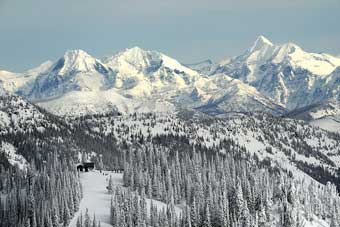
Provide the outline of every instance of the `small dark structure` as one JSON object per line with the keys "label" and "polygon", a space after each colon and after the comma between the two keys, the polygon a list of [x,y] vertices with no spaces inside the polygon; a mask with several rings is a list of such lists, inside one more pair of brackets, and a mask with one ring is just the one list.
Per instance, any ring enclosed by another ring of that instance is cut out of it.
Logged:
{"label": "small dark structure", "polygon": [[115,168],[111,171],[114,173],[120,173],[124,172],[124,169],[122,168]]}
{"label": "small dark structure", "polygon": [[95,162],[86,162],[78,164],[77,165],[77,171],[79,171],[84,172],[82,171],[88,172],[89,170],[93,170],[95,166],[94,163]]}
{"label": "small dark structure", "polygon": [[76,167],[77,167],[77,171],[81,171],[82,173],[83,169],[83,164],[77,164]]}

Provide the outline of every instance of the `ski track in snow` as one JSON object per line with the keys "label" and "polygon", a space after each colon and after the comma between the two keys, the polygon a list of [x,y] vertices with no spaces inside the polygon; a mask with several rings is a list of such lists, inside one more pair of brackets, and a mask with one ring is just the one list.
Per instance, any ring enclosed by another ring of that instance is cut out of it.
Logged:
{"label": "ski track in snow", "polygon": [[[96,220],[101,222],[101,227],[111,227],[110,222],[110,216],[111,196],[108,192],[106,188],[108,181],[110,175],[111,175],[115,185],[122,185],[123,181],[122,180],[123,173],[112,173],[103,171],[101,174],[99,171],[92,171],[90,172],[80,173],[80,176],[83,188],[83,197],[80,203],[80,207],[78,212],[74,216],[70,222],[69,227],[76,227],[77,219],[81,212],[84,215],[87,207],[90,216],[92,220],[94,213],[96,216]],[[103,175],[103,173],[108,175]]]}

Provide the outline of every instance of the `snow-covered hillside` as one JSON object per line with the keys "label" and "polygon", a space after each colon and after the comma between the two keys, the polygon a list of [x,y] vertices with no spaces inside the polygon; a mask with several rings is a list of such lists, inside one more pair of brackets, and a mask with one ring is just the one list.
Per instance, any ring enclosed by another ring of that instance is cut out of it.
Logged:
{"label": "snow-covered hillside", "polygon": [[68,129],[65,124],[61,123],[52,116],[29,102],[20,96],[6,94],[1,96],[0,97],[0,153],[4,159],[3,162],[7,161],[9,165],[16,167],[22,170],[26,170],[29,165],[28,158],[37,155],[41,152],[45,152],[44,156],[48,154],[49,149],[44,144],[48,143],[50,148],[59,143],[60,149],[62,151],[63,138],[62,140],[63,134],[67,137]]}
{"label": "snow-covered hillside", "polygon": [[42,132],[47,128],[57,128],[57,126],[50,123],[48,117],[43,113],[35,106],[19,96],[8,95],[0,96],[0,135],[4,135],[8,133],[29,133],[38,130]]}
{"label": "snow-covered hillside", "polygon": [[5,156],[5,157],[9,163],[11,165],[21,170],[26,171],[29,165],[27,161],[22,155],[18,154],[17,153],[16,149],[12,144],[5,142],[2,141],[0,145],[0,154]]}
{"label": "snow-covered hillside", "polygon": [[328,131],[333,132],[340,133],[340,122],[339,118],[335,118],[331,116],[329,117],[325,117],[318,119],[310,121],[310,124],[316,127],[318,127]]}
{"label": "snow-covered hillside", "polygon": [[[106,136],[112,137],[120,143],[131,143],[142,135],[150,140],[159,136],[182,136],[186,138],[193,144],[198,144],[213,148],[221,147],[227,141],[232,141],[240,146],[245,148],[250,154],[255,155],[262,161],[269,160],[273,165],[294,172],[298,178],[300,175],[306,176],[304,171],[314,177],[318,175],[311,173],[321,167],[328,171],[330,175],[324,179],[332,176],[337,170],[337,166],[340,166],[339,145],[340,141],[338,136],[313,127],[301,121],[275,118],[268,115],[259,114],[245,115],[241,114],[228,119],[224,119],[208,118],[197,115],[189,115],[187,121],[175,115],[155,114],[135,114],[112,117],[108,116],[103,116],[91,117],[83,120],[79,119],[76,122],[80,121],[83,128],[89,128],[90,132],[102,133]],[[219,152],[224,152],[223,148]]]}
{"label": "snow-covered hillside", "polygon": [[329,99],[329,100],[311,105],[306,107],[294,110],[287,114],[287,118],[288,117],[304,120],[308,122],[313,125],[329,131],[336,132],[340,132],[340,105],[338,99]]}
{"label": "snow-covered hillside", "polygon": [[[333,134],[311,126],[301,121],[281,118],[262,113],[223,115],[219,118],[197,112],[177,109],[177,113],[138,113],[121,115],[115,112],[102,115],[95,114],[76,118],[63,118],[54,116],[27,101],[19,96],[3,95],[1,101],[2,127],[0,155],[5,155],[10,165],[26,168],[32,160],[39,160],[36,165],[44,166],[42,158],[57,152],[61,160],[72,160],[78,152],[95,153],[94,160],[98,161],[97,157],[102,157],[104,165],[122,168],[125,152],[132,150],[141,151],[153,149],[161,153],[168,151],[179,151],[184,153],[188,147],[210,152],[219,152],[225,155],[232,151],[238,157],[272,171],[292,176],[294,180],[314,185],[318,190],[318,194],[328,193],[322,185],[330,181],[338,186],[338,167],[340,163],[339,151],[340,139],[339,134]],[[105,193],[105,177],[97,172],[97,176],[83,175],[84,191],[84,198],[80,204],[80,210],[84,213],[84,209],[89,208],[90,216],[96,213],[97,219],[102,221],[102,226],[110,224],[109,213],[110,195]],[[253,89],[238,80],[227,78],[223,75],[216,75],[206,80],[214,84],[218,84],[229,92],[228,85],[238,84],[242,90]],[[302,215],[305,226],[329,227],[330,212],[326,211],[327,217],[323,221],[323,214],[310,217],[306,215]],[[277,203],[271,209],[278,222],[282,204]],[[211,84],[200,82],[201,90],[196,92],[202,96],[204,85],[211,89]],[[79,211],[71,222],[71,227],[76,223]],[[156,203],[166,209],[166,203]],[[64,110],[61,103],[56,109]],[[64,223],[68,223],[67,215],[63,219]],[[322,200],[323,207],[328,203]],[[304,189],[299,188],[301,196]],[[316,206],[312,213],[318,212]],[[94,105],[93,110],[99,108]],[[94,104],[99,100],[94,99]],[[232,98],[238,97],[234,94]]]}
{"label": "snow-covered hillside", "polygon": [[71,157],[80,152],[91,153],[96,144],[93,140],[104,143],[102,139],[95,138],[95,135],[86,135],[81,128],[71,127],[64,120],[49,113],[19,96],[6,94],[0,97],[0,151],[1,161],[7,165],[17,166],[22,170],[31,162],[33,157],[38,157],[39,163],[38,165],[42,165],[43,160],[48,158],[52,154],[56,153],[63,157]]}

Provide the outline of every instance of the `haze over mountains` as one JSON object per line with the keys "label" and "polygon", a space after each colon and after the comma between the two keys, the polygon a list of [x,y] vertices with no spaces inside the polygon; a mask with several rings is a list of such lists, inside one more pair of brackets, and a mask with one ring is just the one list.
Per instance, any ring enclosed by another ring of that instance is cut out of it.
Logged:
{"label": "haze over mountains", "polygon": [[[325,54],[308,53],[298,46],[292,43],[288,43],[280,45],[274,44],[265,37],[261,36],[244,53],[238,56],[215,63],[209,60],[194,64],[185,65],[162,53],[144,50],[138,47],[124,50],[114,55],[99,59],[92,56],[82,50],[69,50],[61,58],[54,62],[48,61],[36,68],[23,73],[14,73],[0,70],[0,86],[2,90],[20,95],[53,113],[60,115],[79,115],[110,112],[114,110],[124,113],[139,112],[171,112],[182,108],[196,109],[209,114],[223,116],[230,113],[262,111],[277,115],[287,115],[294,117],[298,110],[299,116],[304,115],[310,116],[307,120],[318,120],[326,118],[338,121],[339,117],[340,81],[340,58]],[[318,114],[310,114],[317,109]]]}

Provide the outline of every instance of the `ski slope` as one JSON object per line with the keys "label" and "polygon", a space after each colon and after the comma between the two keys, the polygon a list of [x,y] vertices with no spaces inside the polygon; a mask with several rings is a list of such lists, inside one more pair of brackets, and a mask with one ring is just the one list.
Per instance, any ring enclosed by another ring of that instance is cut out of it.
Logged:
{"label": "ski slope", "polygon": [[[94,213],[97,221],[100,221],[102,227],[113,227],[110,223],[111,194],[109,194],[106,188],[111,174],[114,186],[123,186],[123,173],[112,173],[109,171],[104,171],[101,173],[95,169],[95,171],[85,172],[80,172],[80,178],[82,183],[83,189],[83,197],[80,203],[79,209],[74,216],[70,222],[69,227],[76,227],[77,219],[81,213],[84,215],[87,208],[89,214],[92,220]],[[161,201],[152,200],[153,205],[155,205],[159,211],[166,209],[167,205]],[[175,206],[175,211],[178,216],[182,213],[181,205]],[[151,200],[146,198],[147,209],[149,214],[151,206]]]}
{"label": "ski slope", "polygon": [[109,175],[111,175],[115,185],[122,185],[122,180],[123,174],[119,173],[114,173],[104,172],[104,175],[98,171],[93,171],[89,172],[80,173],[80,176],[83,188],[83,198],[81,201],[79,210],[74,216],[69,225],[69,227],[76,227],[77,219],[81,212],[84,215],[87,208],[91,219],[95,213],[96,216],[96,220],[101,222],[101,227],[110,227],[110,216],[111,196],[108,192],[106,188],[108,183]]}

